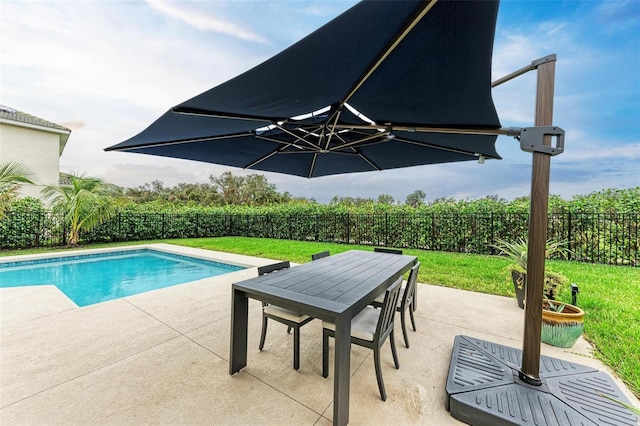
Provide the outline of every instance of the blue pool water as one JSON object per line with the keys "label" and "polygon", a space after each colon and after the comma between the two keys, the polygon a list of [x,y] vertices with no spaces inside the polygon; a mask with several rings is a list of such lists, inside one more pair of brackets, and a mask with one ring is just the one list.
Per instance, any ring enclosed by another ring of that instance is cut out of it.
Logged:
{"label": "blue pool water", "polygon": [[149,249],[131,250],[87,255],[65,256],[54,258],[15,262],[0,262],[0,287],[32,286],[53,284],[79,306],[85,306],[101,302],[223,274],[243,269],[242,267]]}

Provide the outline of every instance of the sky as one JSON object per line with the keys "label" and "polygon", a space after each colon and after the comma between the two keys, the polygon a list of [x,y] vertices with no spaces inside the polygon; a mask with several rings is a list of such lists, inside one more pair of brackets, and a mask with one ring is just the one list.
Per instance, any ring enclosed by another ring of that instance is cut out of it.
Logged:
{"label": "sky", "polygon": [[[388,193],[401,203],[416,190],[424,191],[427,202],[444,197],[468,200],[492,195],[509,200],[530,194],[532,154],[521,151],[517,139],[500,135],[495,146],[503,159],[425,166],[309,179],[133,153],[107,152],[103,149],[134,136],[173,106],[226,81],[273,56],[354,5],[354,0],[218,1],[78,1],[0,1],[0,104],[67,127],[72,131],[60,161],[60,171],[97,177],[128,189],[158,180],[168,187],[181,183],[210,183],[209,177],[229,171],[236,175],[262,173],[279,191],[328,203],[334,196],[372,198]],[[492,77],[493,81],[550,54],[557,54],[553,124],[566,130],[565,153],[551,158],[550,192],[569,200],[574,196],[610,188],[640,187],[640,0],[530,1],[505,0],[500,3],[493,54]],[[534,126],[536,78],[535,70],[492,89],[499,118],[504,127]]]}

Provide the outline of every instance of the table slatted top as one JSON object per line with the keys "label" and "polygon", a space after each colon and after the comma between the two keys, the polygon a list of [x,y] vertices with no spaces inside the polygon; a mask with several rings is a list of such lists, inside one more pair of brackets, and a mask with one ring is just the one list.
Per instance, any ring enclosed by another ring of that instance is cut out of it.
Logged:
{"label": "table slatted top", "polygon": [[242,291],[251,297],[273,303],[277,303],[284,307],[317,314],[328,313],[330,317],[354,308],[356,313],[379,295],[400,276],[407,272],[417,261],[415,256],[402,255],[355,250],[352,250],[240,282],[233,285],[233,289]]}

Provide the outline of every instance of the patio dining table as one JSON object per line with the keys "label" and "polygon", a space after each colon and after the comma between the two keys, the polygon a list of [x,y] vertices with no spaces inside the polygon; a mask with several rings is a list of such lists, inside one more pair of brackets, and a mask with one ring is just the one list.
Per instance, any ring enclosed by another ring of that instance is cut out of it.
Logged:
{"label": "patio dining table", "polygon": [[333,424],[344,425],[348,423],[349,418],[351,319],[370,303],[399,277],[408,271],[418,261],[415,256],[403,255],[357,250],[352,250],[233,284],[232,291],[231,336],[229,373],[233,375],[247,365],[248,306],[248,297],[300,312],[322,320],[330,321],[336,324],[335,339],[334,396]]}

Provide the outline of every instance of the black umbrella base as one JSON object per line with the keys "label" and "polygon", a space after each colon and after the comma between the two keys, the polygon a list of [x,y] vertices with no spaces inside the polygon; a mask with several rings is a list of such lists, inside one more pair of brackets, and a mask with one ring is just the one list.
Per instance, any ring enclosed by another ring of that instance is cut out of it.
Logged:
{"label": "black umbrella base", "polygon": [[532,386],[522,381],[518,376],[521,365],[522,351],[517,349],[466,336],[456,336],[446,385],[447,407],[453,417],[463,422],[473,425],[637,425],[637,416],[621,405],[600,395],[607,396],[629,404],[628,400],[608,374],[590,367],[541,355],[540,370],[541,386]]}

